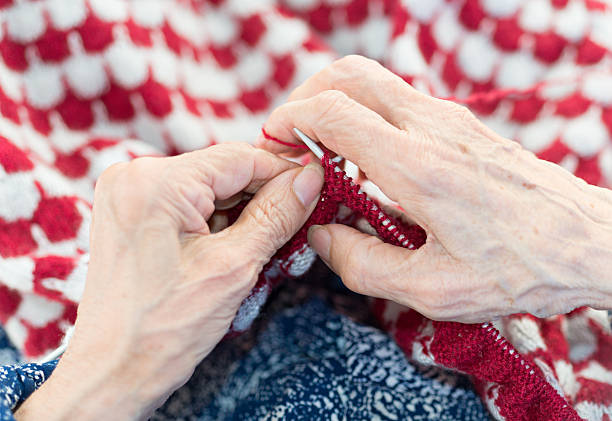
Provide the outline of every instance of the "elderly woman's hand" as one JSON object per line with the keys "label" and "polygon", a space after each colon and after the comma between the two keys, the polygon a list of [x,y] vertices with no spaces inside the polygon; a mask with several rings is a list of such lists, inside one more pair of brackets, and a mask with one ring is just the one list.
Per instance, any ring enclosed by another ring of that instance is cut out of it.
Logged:
{"label": "elderly woman's hand", "polygon": [[[485,127],[464,107],[419,93],[398,77],[371,60],[353,56],[340,60],[311,78],[293,92],[289,102],[276,110],[264,127],[270,135],[288,141],[294,138],[291,129],[297,127],[335,152],[356,163],[387,196],[399,203],[409,216],[427,231],[428,240],[420,250],[412,251],[385,244],[375,238],[341,225],[312,227],[308,240],[322,258],[340,275],[348,287],[360,293],[389,299],[414,308],[430,318],[468,322],[484,321],[511,313],[526,312],[541,316],[565,312],[582,305],[612,308],[612,195],[610,191],[588,185],[560,167],[540,160],[514,142],[501,137]],[[287,152],[286,146],[260,140],[272,152]]]}
{"label": "elderly woman's hand", "polygon": [[[17,412],[18,420],[101,419],[143,419],[191,376],[195,367],[213,348],[225,334],[241,303],[255,284],[263,266],[283,244],[287,242],[304,223],[314,207],[323,182],[323,168],[313,165],[302,168],[275,155],[246,145],[221,145],[171,158],[142,158],[129,163],[115,165],[105,172],[96,185],[91,233],[91,257],[85,291],[79,309],[74,335],[53,376]],[[244,191],[256,193],[234,225],[211,235],[207,222],[219,201],[225,201]]]}

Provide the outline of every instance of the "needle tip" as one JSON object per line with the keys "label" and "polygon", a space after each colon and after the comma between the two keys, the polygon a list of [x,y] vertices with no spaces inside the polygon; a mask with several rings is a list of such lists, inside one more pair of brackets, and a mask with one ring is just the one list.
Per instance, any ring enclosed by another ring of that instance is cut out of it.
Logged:
{"label": "needle tip", "polygon": [[300,130],[297,128],[293,128],[293,130],[300,140],[314,153],[317,158],[322,159],[323,155],[323,150],[318,146],[316,142],[306,135]]}

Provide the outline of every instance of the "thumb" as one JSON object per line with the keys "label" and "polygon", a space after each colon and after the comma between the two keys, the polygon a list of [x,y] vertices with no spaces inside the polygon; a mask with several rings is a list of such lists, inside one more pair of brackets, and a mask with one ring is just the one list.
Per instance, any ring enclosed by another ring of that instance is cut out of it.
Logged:
{"label": "thumb", "polygon": [[244,209],[236,222],[229,229],[229,236],[235,239],[250,252],[254,250],[257,259],[261,259],[265,263],[303,226],[315,207],[323,185],[324,172],[322,166],[315,164],[308,164],[307,166],[287,171],[278,175],[261,188]]}
{"label": "thumb", "polygon": [[308,239],[310,245],[332,270],[340,276],[344,284],[350,289],[358,293],[375,297],[397,300],[398,295],[418,296],[423,293],[422,289],[423,281],[422,276],[425,268],[423,256],[426,252],[426,246],[418,250],[410,250],[385,243],[375,236],[369,235],[347,226],[338,224],[323,225],[315,225],[309,228]]}

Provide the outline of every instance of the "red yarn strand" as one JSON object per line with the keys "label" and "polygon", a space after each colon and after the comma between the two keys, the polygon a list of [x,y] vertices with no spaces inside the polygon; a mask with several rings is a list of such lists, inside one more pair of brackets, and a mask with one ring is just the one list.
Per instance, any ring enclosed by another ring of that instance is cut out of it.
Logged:
{"label": "red yarn strand", "polygon": [[301,144],[296,144],[288,142],[282,140],[272,136],[267,133],[264,128],[261,129],[262,133],[265,139],[278,143],[282,145],[294,148],[301,149],[308,149],[307,145]]}

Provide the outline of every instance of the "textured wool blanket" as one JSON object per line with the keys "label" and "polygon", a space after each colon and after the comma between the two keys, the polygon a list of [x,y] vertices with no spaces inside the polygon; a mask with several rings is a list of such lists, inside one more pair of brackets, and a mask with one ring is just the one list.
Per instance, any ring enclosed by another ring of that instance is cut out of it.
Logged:
{"label": "textured wool blanket", "polygon": [[[612,2],[593,0],[285,0],[181,0],[44,0],[30,1],[0,0],[0,320],[13,343],[32,359],[56,348],[73,321],[84,284],[88,258],[88,232],[95,179],[111,164],[144,155],[181,153],[221,142],[255,140],[272,108],[282,103],[292,88],[339,56],[355,52],[377,59],[419,90],[466,104],[490,127],[547,160],[560,164],[592,184],[612,185]],[[396,304],[375,300],[373,311],[408,356],[420,364],[441,365],[470,374],[492,415],[499,419],[609,419],[612,414],[612,337],[607,313],[584,308],[567,315],[541,319],[526,315],[510,316],[492,324],[474,325],[434,322]],[[315,257],[301,233],[268,264],[255,290],[242,306],[231,330],[246,331],[275,284],[285,277],[305,274]],[[316,212],[319,218],[334,218],[329,209]],[[332,181],[333,163],[325,163]]]}

